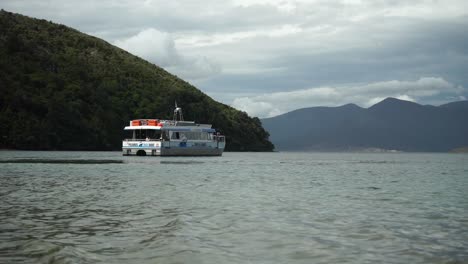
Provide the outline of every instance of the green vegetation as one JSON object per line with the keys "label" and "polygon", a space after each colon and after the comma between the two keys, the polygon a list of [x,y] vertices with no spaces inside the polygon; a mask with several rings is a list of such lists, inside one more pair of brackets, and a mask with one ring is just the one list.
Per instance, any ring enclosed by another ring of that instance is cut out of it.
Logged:
{"label": "green vegetation", "polygon": [[66,26],[7,12],[2,10],[0,16],[0,148],[76,150],[116,150],[121,148],[122,130],[129,120],[139,118],[171,118],[175,100],[183,107],[185,118],[202,123],[211,123],[226,136],[228,151],[273,151],[273,145],[268,139],[268,134],[262,127],[259,118],[250,118],[247,114],[215,101],[188,83],[165,71],[165,70],[95,37],[89,36]]}

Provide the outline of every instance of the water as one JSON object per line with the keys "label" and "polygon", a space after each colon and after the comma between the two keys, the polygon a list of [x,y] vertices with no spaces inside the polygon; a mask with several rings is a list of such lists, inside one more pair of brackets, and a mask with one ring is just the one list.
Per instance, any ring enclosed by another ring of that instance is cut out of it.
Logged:
{"label": "water", "polygon": [[0,263],[468,263],[468,155],[444,154],[359,154],[305,153],[225,153],[223,157],[122,157],[119,152],[30,152],[0,151]]}

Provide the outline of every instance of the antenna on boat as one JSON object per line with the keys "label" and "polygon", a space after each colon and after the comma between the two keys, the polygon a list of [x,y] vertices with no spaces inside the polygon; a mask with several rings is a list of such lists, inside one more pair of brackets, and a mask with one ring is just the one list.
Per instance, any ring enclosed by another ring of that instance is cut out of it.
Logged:
{"label": "antenna on boat", "polygon": [[177,121],[178,115],[179,113],[179,118],[180,120],[178,121],[184,121],[182,110],[183,109],[177,106],[177,102],[175,100],[175,108],[174,112],[173,121]]}

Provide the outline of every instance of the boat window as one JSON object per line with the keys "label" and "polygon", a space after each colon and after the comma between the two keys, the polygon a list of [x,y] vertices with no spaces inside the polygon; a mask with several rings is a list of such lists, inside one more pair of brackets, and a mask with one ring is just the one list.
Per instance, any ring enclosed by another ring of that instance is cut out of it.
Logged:
{"label": "boat window", "polygon": [[146,130],[136,130],[136,138],[139,139],[145,139],[146,137]]}
{"label": "boat window", "polygon": [[172,132],[171,140],[172,139],[177,139],[175,140],[186,138],[184,139],[191,140],[212,140],[212,134],[205,132],[195,132],[185,131],[183,132]]}
{"label": "boat window", "polygon": [[161,134],[160,130],[147,130],[147,136],[151,139],[159,139],[161,138]]}
{"label": "boat window", "polygon": [[161,131],[159,130],[141,129],[137,129],[135,130],[126,130],[124,131],[124,135],[125,139],[131,139],[138,140],[142,140],[147,138],[152,139],[160,139],[161,137]]}
{"label": "boat window", "polygon": [[124,139],[133,139],[133,134],[134,130],[124,130]]}
{"label": "boat window", "polygon": [[169,140],[169,131],[164,131],[162,134],[162,139],[165,140]]}
{"label": "boat window", "polygon": [[179,132],[173,132],[172,135],[171,139],[180,139],[180,137]]}
{"label": "boat window", "polygon": [[187,132],[186,134],[186,138],[189,140],[195,140],[199,138],[197,134],[200,134],[197,132]]}

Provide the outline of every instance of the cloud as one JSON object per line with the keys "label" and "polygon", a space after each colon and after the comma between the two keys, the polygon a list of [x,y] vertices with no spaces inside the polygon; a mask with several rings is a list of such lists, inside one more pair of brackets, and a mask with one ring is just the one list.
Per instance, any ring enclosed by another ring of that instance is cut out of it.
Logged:
{"label": "cloud", "polygon": [[[255,92],[261,94],[267,92],[294,91],[314,87],[343,86],[349,83],[376,83],[386,80],[414,80],[424,76],[436,76],[452,82],[468,86],[468,76],[461,70],[468,68],[468,35],[464,34],[464,28],[468,27],[468,17],[433,22],[399,18],[373,18],[369,20],[351,23],[347,25],[299,25],[301,31],[297,33],[275,38],[262,37],[258,36],[239,40],[235,42],[205,47],[192,47],[197,51],[217,59],[223,67],[223,72],[209,81],[199,84],[207,93],[215,93],[221,89],[229,93]],[[229,104],[235,98],[215,97]]]}
{"label": "cloud", "polygon": [[[400,96],[422,103],[445,102],[450,95],[453,100],[468,96],[466,90],[460,94],[454,92],[442,93],[443,81],[468,87],[468,36],[465,32],[468,27],[468,0],[433,1],[429,0],[234,0],[227,1],[207,0],[202,3],[190,0],[171,1],[155,0],[111,0],[95,1],[51,0],[45,1],[23,0],[1,0],[0,7],[6,10],[53,21],[71,26],[83,32],[103,38],[187,80],[215,99],[228,104],[232,102],[252,113],[264,116],[286,111],[288,103],[276,98],[261,100],[264,94],[286,98],[295,97],[297,106],[319,103],[334,105],[351,102],[358,102],[365,106],[387,95]],[[435,76],[439,81],[427,78],[420,76]],[[310,98],[310,102],[305,102],[301,98]],[[386,80],[399,80],[391,83]],[[430,84],[437,88],[429,89]],[[406,90],[396,89],[405,86]],[[315,102],[314,97],[322,100]]]}
{"label": "cloud", "polygon": [[182,58],[182,62],[178,64],[170,67],[167,67],[166,70],[179,76],[182,78],[195,82],[201,80],[208,79],[212,78],[222,72],[222,66],[215,61],[204,56],[195,56],[191,57],[187,56]]}
{"label": "cloud", "polygon": [[234,100],[232,107],[246,112],[252,116],[269,117],[278,115],[283,113],[273,105],[273,102],[268,102],[268,100],[265,100],[258,97],[248,98],[250,97],[242,97]]}
{"label": "cloud", "polygon": [[259,29],[252,30],[248,31],[243,31],[227,33],[219,33],[207,35],[192,36],[188,38],[181,38],[178,42],[179,46],[180,45],[195,47],[201,47],[216,46],[224,44],[240,42],[246,39],[253,38],[262,38],[260,37],[277,38],[284,37],[290,35],[299,33],[303,30],[297,25],[293,25],[287,24],[288,25],[283,25],[277,28]]}
{"label": "cloud", "polygon": [[181,55],[177,49],[173,38],[169,33],[160,31],[153,28],[143,30],[137,34],[128,38],[122,40],[118,40],[114,42],[115,45],[132,53],[146,59],[155,64],[165,68],[175,74],[188,79],[194,79],[205,78],[218,73],[221,71],[221,67],[217,64],[206,57],[198,56],[189,57]]}
{"label": "cloud", "polygon": [[462,93],[467,91],[463,87],[455,85],[441,78],[435,77],[424,77],[414,81],[400,81],[394,80],[390,81],[356,85],[327,87],[319,87],[286,92],[279,92],[247,97],[240,97],[233,100],[232,106],[236,108],[248,112],[251,116],[266,117],[271,117],[300,108],[316,106],[336,106],[350,103],[354,103],[364,107],[368,107],[388,97],[394,97],[403,100],[418,102],[422,100],[427,100],[436,96],[444,96],[448,102],[455,96],[460,97]]}
{"label": "cloud", "polygon": [[151,28],[149,29],[145,29],[138,33],[138,34],[122,40],[117,40],[114,44],[119,47],[141,57],[149,60],[154,63],[163,67],[178,65],[182,59],[176,50],[174,41],[168,33],[159,31],[155,29]]}
{"label": "cloud", "polygon": [[457,86],[439,77],[424,77],[414,81],[399,81],[395,80],[383,82],[379,82],[358,86],[350,87],[347,92],[354,94],[361,93],[372,96],[377,95],[383,95],[387,96],[391,95],[402,94],[409,96],[421,98],[422,97],[429,97],[443,93],[458,94],[463,92],[464,88],[460,86]]}

